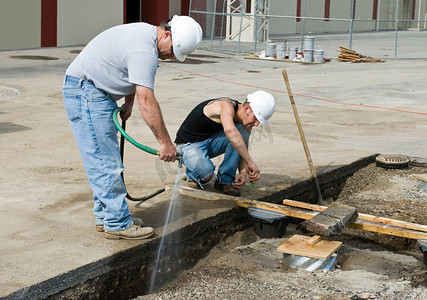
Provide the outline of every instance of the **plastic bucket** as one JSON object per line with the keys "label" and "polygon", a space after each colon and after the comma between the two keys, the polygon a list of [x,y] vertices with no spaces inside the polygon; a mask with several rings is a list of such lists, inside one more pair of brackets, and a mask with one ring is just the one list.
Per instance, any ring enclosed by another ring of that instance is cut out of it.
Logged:
{"label": "plastic bucket", "polygon": [[304,49],[303,52],[304,55],[303,60],[305,62],[312,62],[313,60],[313,50],[309,49]]}
{"label": "plastic bucket", "polygon": [[304,36],[303,49],[304,50],[313,50],[314,48],[314,37],[310,36],[306,36],[305,38]]}
{"label": "plastic bucket", "polygon": [[298,51],[298,47],[294,46],[293,46],[289,48],[289,59],[293,59],[292,60],[296,58]]}
{"label": "plastic bucket", "polygon": [[275,56],[276,48],[276,44],[274,43],[267,43],[266,46],[266,55],[267,57],[271,57]]}
{"label": "plastic bucket", "polygon": [[276,47],[276,54],[277,52],[276,58],[279,59],[285,59],[286,53],[286,44],[280,43],[282,44],[277,44]]}
{"label": "plastic bucket", "polygon": [[248,207],[248,213],[254,225],[254,230],[257,235],[262,238],[280,238],[284,236],[286,232],[286,228],[290,221],[289,217],[285,214],[254,207]]}
{"label": "plastic bucket", "polygon": [[324,54],[324,50],[320,50],[321,49],[317,50],[314,50],[313,59],[314,63],[323,63]]}

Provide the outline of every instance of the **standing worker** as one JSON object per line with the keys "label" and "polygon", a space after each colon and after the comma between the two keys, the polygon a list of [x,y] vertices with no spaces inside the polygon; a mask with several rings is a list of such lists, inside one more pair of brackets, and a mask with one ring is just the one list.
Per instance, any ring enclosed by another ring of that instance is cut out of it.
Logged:
{"label": "standing worker", "polygon": [[187,55],[196,49],[202,38],[202,29],[195,20],[187,16],[175,16],[167,22],[162,22],[158,27],[145,23],[134,23],[115,26],[101,33],[89,42],[67,69],[63,85],[63,96],[66,112],[84,164],[87,177],[93,191],[94,203],[94,213],[96,217],[96,230],[104,233],[105,237],[111,239],[143,239],[152,236],[154,232],[152,227],[142,227],[142,219],[132,218],[125,199],[127,194],[121,175],[124,169],[118,145],[117,130],[113,121],[113,112],[118,106],[116,101],[125,96],[124,108],[125,112],[120,114],[122,120],[126,121],[131,116],[135,93],[141,115],[154,134],[160,145],[160,159],[166,162],[176,161],[176,149],[165,126],[160,108],[154,94],[154,80],[158,65],[158,59],[173,58],[183,62]]}
{"label": "standing worker", "polygon": [[[224,97],[205,101],[196,106],[190,113],[179,128],[175,141],[178,150],[182,155],[182,161],[186,168],[186,173],[189,186],[196,188],[203,188],[211,179],[215,178],[214,188],[223,193],[234,196],[240,196],[240,190],[245,184],[247,174],[252,184],[260,179],[260,171],[254,162],[248,151],[248,145],[251,129],[261,124],[268,125],[269,121],[275,110],[275,101],[272,95],[264,91],[257,91],[248,95],[244,103]],[[224,158],[215,177],[215,166],[210,159],[224,154]],[[239,174],[235,175],[239,168]]]}

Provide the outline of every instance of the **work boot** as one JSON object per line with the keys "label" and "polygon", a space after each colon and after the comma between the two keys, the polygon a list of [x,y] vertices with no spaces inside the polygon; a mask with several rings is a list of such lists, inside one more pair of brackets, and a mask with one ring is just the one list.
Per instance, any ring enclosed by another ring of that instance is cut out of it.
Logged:
{"label": "work boot", "polygon": [[132,240],[145,239],[151,237],[154,233],[154,232],[153,228],[149,227],[143,227],[135,225],[133,225],[127,229],[119,231],[105,231],[104,233],[104,237],[108,239],[127,239]]}
{"label": "work boot", "polygon": [[200,185],[195,181],[187,181],[187,186],[194,189],[200,189]]}
{"label": "work boot", "polygon": [[[131,221],[132,220],[134,225],[142,226],[143,224],[143,223],[142,219],[135,217],[131,217]],[[96,231],[100,232],[104,232],[104,225],[96,225]]]}
{"label": "work boot", "polygon": [[216,181],[214,185],[214,188],[222,193],[233,196],[240,196],[240,190],[236,188],[235,188],[230,184],[222,184],[218,181]]}

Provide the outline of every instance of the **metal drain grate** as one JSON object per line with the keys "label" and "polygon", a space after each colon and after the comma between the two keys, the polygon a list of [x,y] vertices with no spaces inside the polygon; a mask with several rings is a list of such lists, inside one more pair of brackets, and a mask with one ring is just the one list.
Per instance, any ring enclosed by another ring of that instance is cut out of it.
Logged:
{"label": "metal drain grate", "polygon": [[409,164],[409,160],[406,156],[400,155],[390,155],[384,154],[376,157],[376,164],[381,167],[386,168],[400,169],[407,168]]}

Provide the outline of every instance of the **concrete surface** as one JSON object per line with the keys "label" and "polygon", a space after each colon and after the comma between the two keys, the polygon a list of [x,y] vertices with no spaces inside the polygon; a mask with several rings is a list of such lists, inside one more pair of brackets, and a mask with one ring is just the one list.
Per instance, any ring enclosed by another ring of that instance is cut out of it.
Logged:
{"label": "concrete surface", "polygon": [[[424,98],[427,93],[427,60],[391,60],[378,64],[352,64],[332,60],[322,65],[313,65],[254,60],[206,51],[198,51],[185,62],[160,62],[154,91],[162,108],[167,126],[172,137],[187,114],[200,101],[214,97],[227,96],[243,101],[246,95],[258,89],[270,91],[277,100],[277,109],[268,128],[262,127],[254,129],[249,149],[263,176],[253,190],[246,186],[241,193],[246,198],[258,198],[310,177],[310,173],[281,73],[282,68],[286,68],[313,162],[319,174],[374,153],[392,153],[418,157],[427,157],[427,103]],[[0,52],[0,134],[1,140],[0,207],[0,297],[109,256],[144,242],[138,241],[113,241],[104,239],[94,228],[91,193],[63,106],[61,88],[64,71],[81,47]],[[166,164],[128,144],[125,151],[125,175],[129,193],[135,196],[148,194],[173,182],[178,169],[177,164]],[[166,210],[171,195],[168,191],[144,203],[129,203],[134,216],[141,217],[161,235]],[[191,222],[233,207],[233,203],[219,201],[194,203],[185,213],[186,222]],[[157,147],[155,139],[136,110],[127,125],[128,133],[142,143]],[[53,60],[31,59],[27,56],[43,56],[58,58]],[[11,58],[21,55],[28,59]]]}

